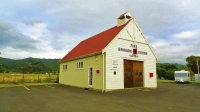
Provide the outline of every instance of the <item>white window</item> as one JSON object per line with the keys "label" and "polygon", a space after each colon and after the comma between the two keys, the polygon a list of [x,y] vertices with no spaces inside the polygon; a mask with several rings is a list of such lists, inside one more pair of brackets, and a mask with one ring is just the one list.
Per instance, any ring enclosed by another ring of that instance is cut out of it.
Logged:
{"label": "white window", "polygon": [[63,70],[67,70],[67,64],[66,64],[64,65],[63,66]]}
{"label": "white window", "polygon": [[76,68],[79,69],[83,69],[83,62],[77,62],[76,64]]}

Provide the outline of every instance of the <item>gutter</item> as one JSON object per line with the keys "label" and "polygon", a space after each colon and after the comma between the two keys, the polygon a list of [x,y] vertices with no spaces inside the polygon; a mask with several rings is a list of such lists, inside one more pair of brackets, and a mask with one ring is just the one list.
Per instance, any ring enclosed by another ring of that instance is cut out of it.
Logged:
{"label": "gutter", "polygon": [[92,56],[99,54],[101,54],[101,51],[97,51],[99,52],[96,52],[89,54],[84,55],[72,58],[64,60],[61,59],[59,62],[60,63],[66,62],[70,61],[84,58]]}

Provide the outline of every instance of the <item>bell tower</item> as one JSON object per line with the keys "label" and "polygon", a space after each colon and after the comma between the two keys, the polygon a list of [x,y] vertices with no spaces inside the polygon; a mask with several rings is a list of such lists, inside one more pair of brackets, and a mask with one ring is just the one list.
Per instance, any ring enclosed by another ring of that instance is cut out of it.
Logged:
{"label": "bell tower", "polygon": [[124,24],[126,24],[126,22],[128,22],[131,18],[132,20],[132,17],[129,11],[125,13],[121,15],[120,14],[120,18],[119,16],[117,20],[117,25],[118,27]]}

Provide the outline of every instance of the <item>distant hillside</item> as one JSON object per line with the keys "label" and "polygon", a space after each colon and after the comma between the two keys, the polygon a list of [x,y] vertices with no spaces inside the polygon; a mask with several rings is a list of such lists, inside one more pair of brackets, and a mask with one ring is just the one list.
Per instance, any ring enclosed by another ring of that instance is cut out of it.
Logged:
{"label": "distant hillside", "polygon": [[59,66],[59,60],[61,59],[46,59],[34,58],[30,58],[32,57],[24,59],[22,60],[25,61],[29,62],[34,61],[38,61],[43,63],[50,68],[54,70],[58,70]]}
{"label": "distant hillside", "polygon": [[[31,73],[39,73],[54,72],[59,70],[59,60],[61,59],[48,59],[32,58],[30,57],[28,58],[16,60],[6,58],[2,58],[2,64],[4,73],[5,72],[15,72],[20,73],[24,72]],[[176,66],[178,69],[182,69],[185,65],[183,65],[175,63],[176,64],[170,63],[158,63],[155,65],[159,66],[172,64]]]}
{"label": "distant hillside", "polygon": [[9,72],[20,72],[37,73],[43,73],[47,72],[58,71],[59,67],[59,62],[57,62],[61,59],[47,59],[31,58],[32,57],[24,59],[16,60],[4,58],[2,58],[2,65],[4,69],[4,71]]}
{"label": "distant hillside", "polygon": [[174,63],[156,63],[157,66],[163,65],[167,65],[171,64],[175,65],[178,69],[182,69],[185,65]]}

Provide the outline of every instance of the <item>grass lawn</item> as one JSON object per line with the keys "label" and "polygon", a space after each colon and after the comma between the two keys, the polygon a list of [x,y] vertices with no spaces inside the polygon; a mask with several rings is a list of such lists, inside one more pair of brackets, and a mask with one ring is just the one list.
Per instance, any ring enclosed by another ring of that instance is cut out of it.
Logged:
{"label": "grass lawn", "polygon": [[49,82],[45,82],[43,83],[23,83],[25,84],[21,83],[13,84],[14,83],[6,84],[0,84],[0,88],[3,87],[12,87],[25,86],[38,85],[49,85],[58,84],[56,83]]}

